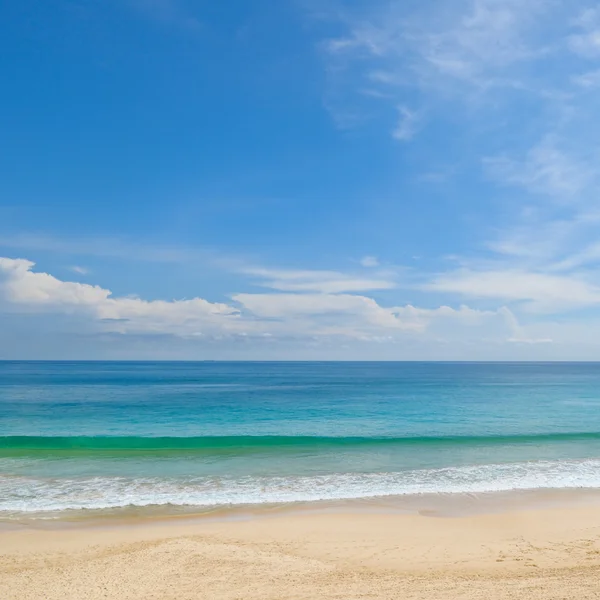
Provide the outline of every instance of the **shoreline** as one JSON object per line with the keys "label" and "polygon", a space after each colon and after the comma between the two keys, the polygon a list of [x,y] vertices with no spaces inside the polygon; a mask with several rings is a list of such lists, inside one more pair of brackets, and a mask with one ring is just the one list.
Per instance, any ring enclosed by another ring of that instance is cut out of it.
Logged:
{"label": "shoreline", "polygon": [[548,598],[565,599],[596,598],[600,577],[600,506],[551,508],[442,519],[419,515],[371,513],[357,511],[297,514],[283,513],[240,520],[183,519],[140,522],[116,526],[0,531],[0,596],[5,600],[61,600],[65,598],[190,600],[200,598],[275,600],[307,598],[340,599],[445,598]]}
{"label": "shoreline", "polygon": [[8,518],[0,518],[0,532],[19,530],[69,529],[119,526],[128,524],[188,521],[218,522],[223,521],[241,521],[258,518],[268,518],[280,516],[312,515],[346,513],[421,516],[445,519],[541,510],[600,507],[600,489],[596,488],[578,489],[540,489],[474,493],[422,494],[298,502],[231,505],[222,505],[206,507],[152,506],[139,507],[135,506],[106,509],[89,509],[67,510],[55,515],[23,514]]}

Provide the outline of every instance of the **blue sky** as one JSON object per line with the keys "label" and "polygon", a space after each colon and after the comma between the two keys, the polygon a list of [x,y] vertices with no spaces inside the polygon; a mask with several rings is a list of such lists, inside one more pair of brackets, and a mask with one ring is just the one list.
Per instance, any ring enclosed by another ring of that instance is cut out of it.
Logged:
{"label": "blue sky", "polygon": [[600,3],[578,0],[311,1],[307,0],[204,2],[187,0],[20,0],[0,7],[0,167],[0,358],[280,359],[589,360],[600,359],[600,123],[595,115],[600,101]]}

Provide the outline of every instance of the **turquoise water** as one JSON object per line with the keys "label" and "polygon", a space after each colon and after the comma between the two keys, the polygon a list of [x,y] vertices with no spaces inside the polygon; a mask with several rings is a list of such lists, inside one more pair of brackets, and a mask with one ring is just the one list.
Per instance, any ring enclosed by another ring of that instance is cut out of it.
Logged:
{"label": "turquoise water", "polygon": [[45,518],[127,508],[202,509],[211,507],[432,494],[473,494],[519,490],[600,488],[600,364],[562,363],[176,363],[0,362],[0,519]]}

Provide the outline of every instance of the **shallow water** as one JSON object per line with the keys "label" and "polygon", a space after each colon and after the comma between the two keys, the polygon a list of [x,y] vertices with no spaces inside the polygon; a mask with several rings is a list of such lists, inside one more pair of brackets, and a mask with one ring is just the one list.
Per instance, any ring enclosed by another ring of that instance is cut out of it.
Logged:
{"label": "shallow water", "polygon": [[153,512],[193,511],[235,506],[374,498],[436,498],[447,503],[449,494],[482,494],[514,491],[600,489],[600,363],[84,363],[0,362],[0,519],[47,518],[142,509]]}

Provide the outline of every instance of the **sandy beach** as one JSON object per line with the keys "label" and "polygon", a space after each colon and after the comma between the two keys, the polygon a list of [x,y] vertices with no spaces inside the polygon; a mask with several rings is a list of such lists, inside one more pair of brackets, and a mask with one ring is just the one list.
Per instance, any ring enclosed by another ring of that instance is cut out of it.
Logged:
{"label": "sandy beach", "polygon": [[466,599],[477,598],[568,599],[597,598],[600,593],[600,507],[588,507],[514,512],[458,518],[363,513],[301,514],[286,513],[243,520],[179,519],[113,526],[46,529],[25,529],[0,532],[0,596],[3,600],[192,599],[393,599]]}

